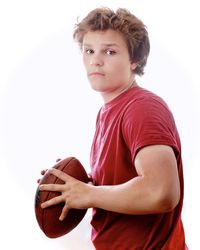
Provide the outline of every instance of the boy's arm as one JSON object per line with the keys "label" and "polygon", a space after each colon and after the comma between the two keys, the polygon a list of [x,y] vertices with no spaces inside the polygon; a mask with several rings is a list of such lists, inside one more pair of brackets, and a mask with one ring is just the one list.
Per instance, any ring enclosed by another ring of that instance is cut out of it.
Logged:
{"label": "boy's arm", "polygon": [[139,151],[135,159],[135,165],[138,176],[123,184],[112,186],[96,186],[91,188],[91,195],[92,207],[96,207],[112,211],[129,214],[144,214],[168,212],[174,208],[178,204],[180,197],[180,186],[176,159],[173,151],[171,147],[163,145],[155,145],[151,146],[145,147]]}

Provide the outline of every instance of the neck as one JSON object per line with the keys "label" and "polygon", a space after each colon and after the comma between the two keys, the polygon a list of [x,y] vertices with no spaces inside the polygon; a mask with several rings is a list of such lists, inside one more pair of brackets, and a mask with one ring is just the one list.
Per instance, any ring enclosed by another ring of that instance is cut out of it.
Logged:
{"label": "neck", "polygon": [[132,88],[136,86],[137,86],[136,80],[134,78],[133,81],[129,84],[123,88],[119,90],[119,89],[116,90],[109,94],[107,93],[101,93],[102,97],[103,97],[104,103],[108,103],[109,102],[118,96]]}

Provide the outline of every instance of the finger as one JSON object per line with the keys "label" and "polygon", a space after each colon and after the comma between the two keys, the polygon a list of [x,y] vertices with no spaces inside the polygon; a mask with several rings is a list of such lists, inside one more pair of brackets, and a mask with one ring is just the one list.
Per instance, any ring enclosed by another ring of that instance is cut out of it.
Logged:
{"label": "finger", "polygon": [[39,186],[39,190],[42,191],[49,191],[62,192],[64,189],[63,184],[43,184]]}
{"label": "finger", "polygon": [[68,213],[69,209],[67,203],[65,203],[65,205],[62,210],[62,212],[59,218],[60,221],[64,220],[66,217]]}
{"label": "finger", "polygon": [[43,209],[49,207],[60,203],[63,202],[63,198],[61,196],[57,196],[57,197],[51,199],[47,201],[42,203],[41,205],[41,209],[42,207]]}
{"label": "finger", "polygon": [[44,175],[47,171],[49,169],[45,169],[41,171],[41,174]]}
{"label": "finger", "polygon": [[52,168],[48,170],[48,174],[49,173],[54,175],[65,182],[71,177],[65,173],[64,172],[59,170],[55,168]]}

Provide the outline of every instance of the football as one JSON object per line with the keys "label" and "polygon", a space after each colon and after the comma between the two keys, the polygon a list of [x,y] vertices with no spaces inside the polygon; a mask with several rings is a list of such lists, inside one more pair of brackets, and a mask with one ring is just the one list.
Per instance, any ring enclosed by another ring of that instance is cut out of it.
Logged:
{"label": "football", "polygon": [[[64,204],[61,203],[53,206],[42,209],[40,204],[59,195],[59,192],[49,191],[40,191],[38,186],[35,196],[35,212],[36,218],[40,228],[47,237],[52,238],[56,238],[64,235],[68,233],[76,227],[81,221],[84,217],[88,209],[70,209],[65,219],[62,221],[59,220],[59,217],[62,211]],[[83,182],[87,183],[89,182],[89,178],[84,168],[78,159],[74,157],[69,157],[60,161],[53,167],[60,170],[73,177]],[[64,182],[52,174],[50,174],[47,172],[40,181],[39,185],[44,184],[61,184]]]}

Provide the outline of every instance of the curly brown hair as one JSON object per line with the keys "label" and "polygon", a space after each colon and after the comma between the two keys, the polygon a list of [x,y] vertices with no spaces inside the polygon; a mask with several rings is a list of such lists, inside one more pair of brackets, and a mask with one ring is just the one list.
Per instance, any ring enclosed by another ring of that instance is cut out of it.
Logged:
{"label": "curly brown hair", "polygon": [[102,31],[110,29],[120,32],[124,37],[127,44],[128,49],[131,63],[132,62],[138,63],[134,71],[135,74],[142,75],[144,74],[144,68],[146,64],[150,49],[150,44],[148,34],[146,27],[140,19],[139,19],[129,11],[123,8],[119,8],[115,11],[105,7],[97,8],[91,11],[83,20],[79,22],[75,25],[75,29],[73,35],[74,40],[77,41],[82,50],[82,46],[84,35],[89,31],[95,31],[100,30]]}

